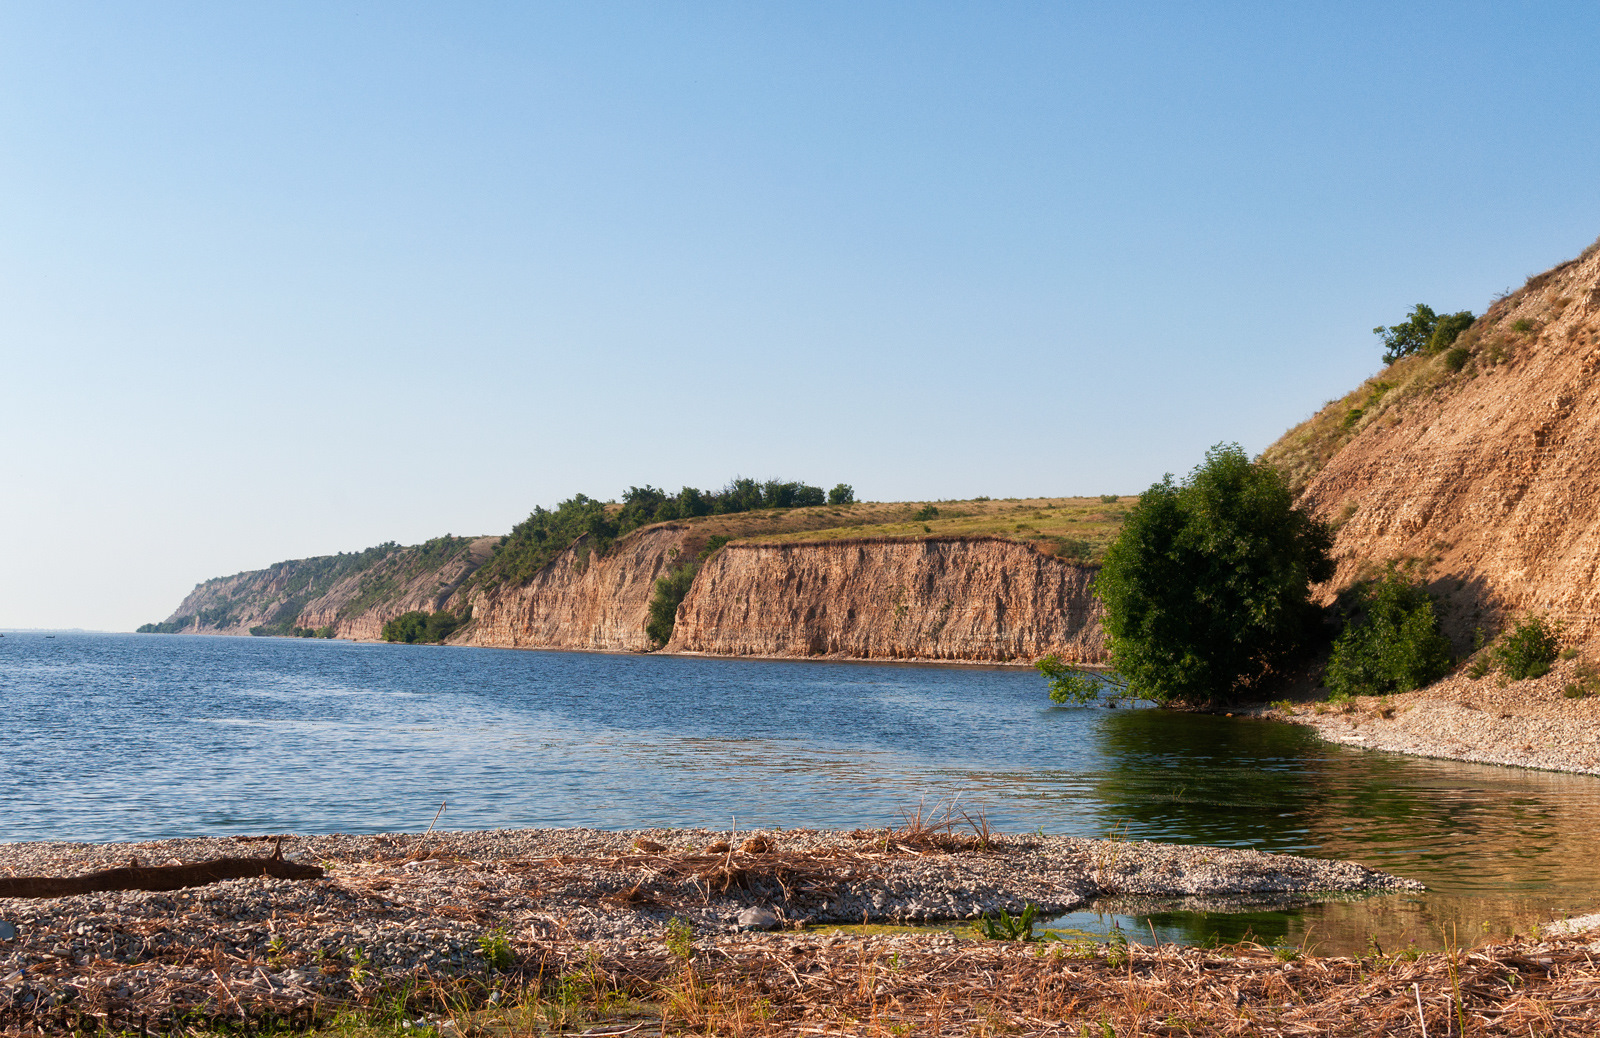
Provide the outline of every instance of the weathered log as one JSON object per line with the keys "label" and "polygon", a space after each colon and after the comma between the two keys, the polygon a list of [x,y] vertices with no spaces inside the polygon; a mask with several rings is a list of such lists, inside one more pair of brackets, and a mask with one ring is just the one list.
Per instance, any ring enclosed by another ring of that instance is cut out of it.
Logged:
{"label": "weathered log", "polygon": [[52,898],[107,891],[126,890],[164,891],[209,884],[223,880],[267,876],[285,879],[315,879],[324,876],[324,870],[317,866],[289,862],[275,857],[224,858],[184,865],[149,866],[127,866],[71,877],[46,877],[36,876],[0,877],[0,898]]}

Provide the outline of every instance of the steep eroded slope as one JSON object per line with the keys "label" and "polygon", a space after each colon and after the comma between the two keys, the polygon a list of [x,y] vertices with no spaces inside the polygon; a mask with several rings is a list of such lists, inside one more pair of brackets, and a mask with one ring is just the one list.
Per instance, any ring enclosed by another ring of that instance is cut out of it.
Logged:
{"label": "steep eroded slope", "polygon": [[1563,622],[1570,643],[1600,639],[1600,278],[1600,249],[1592,246],[1581,257],[1531,279],[1521,290],[1495,302],[1457,344],[1464,353],[1405,358],[1287,434],[1263,455],[1301,486],[1301,501],[1338,526],[1339,568],[1328,595],[1391,560],[1421,559],[1433,590],[1445,597],[1447,630],[1463,646],[1479,625],[1491,633],[1511,614],[1534,611]]}

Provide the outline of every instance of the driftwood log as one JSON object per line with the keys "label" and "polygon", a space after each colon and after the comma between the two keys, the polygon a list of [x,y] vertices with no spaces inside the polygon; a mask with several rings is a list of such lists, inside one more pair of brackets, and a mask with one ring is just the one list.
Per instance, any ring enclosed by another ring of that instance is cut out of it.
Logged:
{"label": "driftwood log", "polygon": [[222,858],[190,864],[143,867],[132,865],[71,877],[42,877],[36,876],[0,877],[0,898],[52,898],[107,891],[126,890],[164,891],[209,884],[223,880],[266,876],[284,879],[316,879],[324,876],[324,870],[317,866],[289,862],[276,855],[272,857]]}

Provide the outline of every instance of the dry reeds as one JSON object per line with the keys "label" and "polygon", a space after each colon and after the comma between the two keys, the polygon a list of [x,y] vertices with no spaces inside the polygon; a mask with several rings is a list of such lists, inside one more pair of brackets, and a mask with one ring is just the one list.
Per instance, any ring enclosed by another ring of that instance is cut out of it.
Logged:
{"label": "dry reeds", "polygon": [[1393,959],[1286,959],[1259,945],[1231,949],[1135,948],[1108,955],[1089,946],[1070,948],[896,938],[836,940],[719,944],[704,965],[673,977],[617,974],[618,985],[648,998],[651,986],[674,993],[660,1004],[666,1033],[765,1035],[815,1034],[1040,1035],[1185,1035],[1322,1036],[1420,1035],[1461,1036],[1600,1034],[1600,965],[1586,939],[1563,939],[1536,945],[1527,942]]}
{"label": "dry reeds", "polygon": [[[75,1015],[40,1013],[23,1032],[83,1029],[86,1013],[125,1021],[223,1006],[310,1024],[352,1014],[378,1033],[402,1033],[401,1020],[454,1020],[458,1031],[513,1035],[598,1034],[642,1027],[646,1033],[760,1036],[799,1035],[974,1035],[1313,1036],[1575,1036],[1600,1034],[1600,963],[1591,937],[1519,940],[1463,951],[1355,959],[1287,956],[1256,944],[1224,949],[978,942],[925,933],[874,937],[790,933],[701,940],[690,955],[650,941],[602,954],[593,946],[524,945],[510,969],[470,977],[421,971],[377,980],[357,975],[357,965],[340,964],[343,994],[262,988],[217,950],[193,950],[162,987],[130,1005],[92,996],[76,1003]],[[78,967],[80,990],[112,992],[119,967],[109,962]]]}

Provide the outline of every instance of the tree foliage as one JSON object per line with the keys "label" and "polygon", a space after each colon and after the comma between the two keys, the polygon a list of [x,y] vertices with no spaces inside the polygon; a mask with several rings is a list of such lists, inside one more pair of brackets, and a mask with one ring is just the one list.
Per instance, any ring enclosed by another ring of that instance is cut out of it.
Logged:
{"label": "tree foliage", "polygon": [[1442,634],[1433,596],[1392,568],[1385,576],[1356,589],[1358,608],[1335,642],[1327,671],[1327,686],[1337,695],[1378,695],[1410,691],[1438,680],[1449,670],[1452,660],[1450,641]]}
{"label": "tree foliage", "polygon": [[1314,629],[1317,612],[1309,601],[1309,586],[1332,577],[1329,527],[1296,507],[1282,475],[1266,465],[1252,464],[1240,446],[1223,444],[1208,450],[1205,461],[1180,484],[1169,475],[1142,494],[1107,553],[1095,589],[1103,603],[1112,662],[1132,695],[1164,703],[1200,704],[1223,701],[1249,689],[1303,646]]}
{"label": "tree foliage", "polygon": [[412,610],[392,619],[384,625],[381,632],[384,639],[389,642],[422,643],[440,643],[448,637],[465,621],[449,611],[442,610],[431,613],[424,610]]}
{"label": "tree foliage", "polygon": [[1105,689],[1110,688],[1115,692],[1126,692],[1126,687],[1117,675],[1094,674],[1064,662],[1054,653],[1035,661],[1035,668],[1049,681],[1050,699],[1059,705],[1087,705],[1098,700]]}
{"label": "tree foliage", "polygon": [[1373,333],[1381,337],[1385,347],[1383,362],[1389,364],[1405,356],[1422,353],[1436,353],[1449,349],[1459,335],[1475,321],[1474,315],[1467,311],[1439,316],[1429,305],[1419,303],[1412,309],[1406,321],[1393,326],[1373,328]]}
{"label": "tree foliage", "polygon": [[649,485],[629,488],[622,496],[621,507],[578,494],[549,511],[539,506],[500,543],[491,559],[473,575],[475,584],[519,584],[527,581],[580,538],[588,537],[587,551],[602,558],[616,539],[645,525],[710,515],[740,513],[763,508],[791,508],[823,505],[828,497],[821,488],[803,483],[773,479],[762,482],[738,476],[719,491],[702,491],[693,487],[682,487],[675,495]]}
{"label": "tree foliage", "polygon": [[687,593],[699,568],[697,563],[688,563],[655,580],[653,595],[649,604],[646,634],[656,646],[663,646],[670,640],[675,626],[676,611]]}

